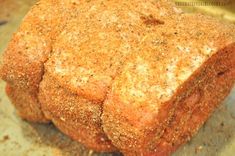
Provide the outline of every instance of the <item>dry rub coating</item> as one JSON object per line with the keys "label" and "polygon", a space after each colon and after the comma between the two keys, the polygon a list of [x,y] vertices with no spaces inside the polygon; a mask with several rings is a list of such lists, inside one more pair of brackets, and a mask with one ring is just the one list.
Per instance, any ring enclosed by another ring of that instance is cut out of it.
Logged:
{"label": "dry rub coating", "polygon": [[[138,43],[144,37],[144,28],[138,26],[149,19],[142,19],[145,18],[149,18],[141,14],[141,18],[137,17],[137,13],[133,11],[126,15],[126,11],[140,8],[142,12],[148,12],[145,14],[150,14],[149,11],[152,12],[154,8],[150,9],[141,7],[142,5],[151,6],[153,4],[160,8],[160,4],[152,1],[145,2],[141,1],[136,2],[132,1],[122,1],[118,3],[113,1],[101,1],[103,0],[86,3],[82,1],[77,7],[79,13],[68,22],[54,43],[52,54],[45,64],[45,69],[46,73],[55,79],[53,83],[58,83],[58,85],[62,86],[72,93],[77,94],[78,98],[86,98],[87,100],[83,101],[84,105],[91,105],[94,103],[99,106],[102,112],[102,105],[106,95],[111,85],[113,79],[117,74],[123,63],[128,55],[139,50],[138,47],[131,46],[130,43]],[[53,106],[52,102],[56,100],[52,96],[48,96],[44,93],[48,91],[48,89],[42,86],[43,82],[40,86],[39,95],[43,110],[48,116],[57,126],[60,129],[68,135],[85,144],[90,147],[99,151],[109,151],[114,149],[111,145],[109,140],[103,138],[107,135],[103,134],[103,136],[97,135],[96,137],[103,141],[106,146],[105,149],[101,143],[93,141],[93,145],[87,143],[88,137],[82,137],[83,135],[79,133],[75,136],[73,132],[66,122],[61,122],[57,125],[59,112],[64,112],[64,107],[57,107],[61,104],[56,103],[57,109]],[[97,129],[96,125],[86,117],[82,116],[83,112],[81,110],[76,112],[70,111],[75,114],[85,122],[84,125],[90,124],[94,126],[93,129]],[[173,10],[167,9],[171,4],[165,3],[166,7],[161,10],[168,14],[173,14]],[[100,118],[102,113],[98,111],[97,120],[101,120]],[[130,32],[130,26],[134,31],[129,36],[125,35]],[[76,129],[82,131],[86,132],[77,126],[76,126]],[[56,90],[51,90],[50,92],[56,92]],[[94,136],[97,133],[93,130]],[[155,12],[156,17],[159,14]],[[132,19],[134,15],[136,19]],[[156,19],[151,19],[156,22]],[[75,102],[73,105],[77,105]],[[102,129],[100,123],[100,129]]]}
{"label": "dry rub coating", "polygon": [[[205,88],[210,86],[205,79],[216,80],[216,77],[209,73],[213,71],[203,72],[202,66],[208,64],[208,59],[212,59],[216,62],[215,56],[219,57],[220,61],[217,65],[226,70],[233,72],[235,67],[234,56],[234,46],[230,46],[230,51],[228,52],[231,57],[225,57],[228,59],[221,59],[224,55],[228,55],[223,48],[235,42],[234,25],[224,26],[210,18],[199,15],[185,15],[183,14],[177,17],[177,21],[165,21],[164,28],[159,27],[150,29],[146,35],[145,43],[141,45],[141,51],[130,56],[122,67],[122,71],[115,78],[112,84],[111,90],[106,99],[103,106],[103,113],[102,118],[104,130],[112,141],[114,145],[126,153],[131,153],[136,152],[136,154],[142,153],[145,155],[149,153],[160,153],[163,149],[157,144],[166,144],[159,141],[169,126],[174,120],[175,116],[184,119],[191,113],[184,110],[182,114],[180,109],[184,107],[183,99],[185,99],[189,105],[195,100],[198,105],[197,99],[199,95],[193,95],[192,99],[186,99],[185,95],[190,94],[190,90],[196,89],[199,84],[202,83],[202,87],[200,92],[206,93]],[[178,144],[185,142],[185,136],[188,139],[192,136],[193,132],[198,130],[198,129],[211,113],[210,109],[214,110],[216,105],[228,94],[234,83],[234,72],[221,80],[226,84],[217,86],[219,91],[209,90],[210,94],[201,99],[203,103],[201,109],[205,109],[205,117],[199,118],[200,122],[193,127],[185,126],[190,129],[188,133],[185,132],[183,137],[178,140]],[[169,154],[174,146],[174,140],[169,140],[170,136],[168,139],[171,146],[168,148]],[[198,80],[195,73],[204,74],[204,79]],[[175,27],[170,27],[171,22],[174,22]],[[224,88],[225,92],[217,93]],[[212,108],[206,107],[209,102]],[[210,102],[216,96],[214,103]],[[224,72],[219,70],[213,72]],[[220,55],[215,55],[220,51]],[[173,139],[176,132],[171,137]],[[164,31],[167,26],[167,32]],[[212,86],[217,84],[213,82]],[[190,108],[193,109],[192,103]],[[177,106],[180,108],[176,111]],[[177,129],[183,128],[183,126]]]}
{"label": "dry rub coating", "polygon": [[39,102],[36,94],[32,93],[19,89],[16,87],[11,87],[8,83],[6,87],[6,92],[12,103],[16,107],[17,111],[18,114],[24,119],[34,122],[39,122],[37,121],[44,122],[48,122],[48,118],[47,120],[41,110],[40,104]]}
{"label": "dry rub coating", "polygon": [[[67,0],[41,0],[33,6],[31,10],[26,16],[17,32],[13,36],[3,56],[3,62],[0,73],[2,79],[6,81],[12,87],[23,92],[28,92],[31,97],[27,100],[30,101],[33,97],[35,102],[31,103],[36,108],[35,111],[37,111],[34,115],[26,116],[27,112],[27,108],[23,109],[19,109],[19,114],[25,114],[24,118],[28,120],[32,120],[45,123],[46,119],[36,115],[43,113],[40,110],[40,104],[37,102],[38,100],[35,95],[37,95],[38,91],[38,87],[43,75],[44,69],[44,63],[48,58],[51,52],[52,48],[52,44],[56,37],[64,26],[67,21],[71,16],[74,10],[74,6]],[[26,103],[23,107],[28,105]],[[15,105],[19,105],[16,102]]]}
{"label": "dry rub coating", "polygon": [[88,147],[96,150],[97,151],[113,151],[114,148],[111,143],[103,132],[101,125],[101,117],[100,119],[102,109],[100,103],[93,103],[79,96],[75,93],[71,92],[62,86],[59,86],[55,79],[49,74],[45,73],[43,77],[43,81],[41,82],[40,87],[39,97],[42,107],[42,109],[48,119],[52,119],[53,123],[63,132],[72,138],[84,144]]}
{"label": "dry rub coating", "polygon": [[234,43],[221,50],[209,60],[199,69],[203,72],[196,72],[192,78],[181,90],[190,90],[187,88],[194,88],[187,92],[183,96],[176,108],[175,113],[172,118],[164,133],[154,146],[157,147],[155,153],[160,156],[165,155],[169,155],[174,151],[181,145],[189,140],[198,130],[202,125],[209,117],[214,110],[222,101],[230,91],[233,86],[235,78],[235,45]]}
{"label": "dry rub coating", "polygon": [[[45,65],[46,70],[58,80],[60,84],[92,101],[103,102],[114,78],[118,72],[128,55],[135,53],[141,50],[140,48],[145,41],[146,34],[150,30],[151,25],[161,28],[165,27],[162,22],[164,20],[172,20],[176,14],[173,10],[170,4],[157,2],[154,0],[147,1],[139,0],[120,1],[116,0],[109,1],[99,0],[86,2],[82,1],[77,5],[78,14],[70,20],[63,30],[57,38],[54,44],[52,54],[51,56]],[[165,15],[160,15],[161,11]]]}
{"label": "dry rub coating", "polygon": [[97,151],[114,151],[118,149],[126,155],[144,155],[165,156],[169,155],[194,135],[228,93],[233,86],[235,78],[235,26],[230,24],[223,24],[211,18],[201,15],[186,14],[166,0],[98,0],[94,1],[76,0],[41,0],[32,9],[26,17],[18,31],[13,37],[3,57],[3,65],[1,69],[1,76],[7,83],[7,93],[21,116],[25,119],[38,122],[52,121],[60,130],[72,138]]}

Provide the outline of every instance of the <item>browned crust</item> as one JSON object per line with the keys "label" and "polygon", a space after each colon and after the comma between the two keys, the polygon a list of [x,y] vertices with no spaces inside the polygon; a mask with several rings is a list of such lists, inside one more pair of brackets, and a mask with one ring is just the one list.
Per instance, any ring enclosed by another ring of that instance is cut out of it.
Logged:
{"label": "browned crust", "polygon": [[43,112],[45,112],[46,116],[63,132],[72,138],[82,143],[89,148],[93,149],[97,151],[103,151],[108,152],[116,150],[112,145],[110,141],[106,136],[103,131],[101,127],[101,121],[100,117],[102,112],[101,103],[94,103],[87,100],[74,93],[69,92],[68,90],[63,87],[59,86],[56,80],[48,74],[45,74],[43,80],[40,84],[39,99],[41,103]]}

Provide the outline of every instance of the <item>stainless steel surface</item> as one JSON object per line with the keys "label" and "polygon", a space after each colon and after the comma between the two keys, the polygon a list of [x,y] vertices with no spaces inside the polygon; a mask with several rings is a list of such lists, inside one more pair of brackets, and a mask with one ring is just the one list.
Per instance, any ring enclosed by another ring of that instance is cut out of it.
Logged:
{"label": "stainless steel surface", "polygon": [[[0,155],[5,156],[69,156],[76,155],[80,156],[95,155],[109,155],[107,154],[97,154],[92,151],[87,149],[80,144],[71,140],[66,136],[61,133],[51,124],[37,124],[24,121],[19,118],[5,93],[5,83],[0,80]],[[230,95],[216,111],[212,116],[200,130],[198,134],[187,144],[181,147],[174,155],[175,156],[234,156],[235,154],[235,90],[234,88]],[[2,52],[10,38],[12,34],[16,30],[22,19],[32,4],[34,4],[36,0],[0,0],[0,52]],[[205,9],[199,8],[200,11]],[[112,155],[118,155],[117,153]],[[204,11],[207,12],[212,12],[208,11]]]}

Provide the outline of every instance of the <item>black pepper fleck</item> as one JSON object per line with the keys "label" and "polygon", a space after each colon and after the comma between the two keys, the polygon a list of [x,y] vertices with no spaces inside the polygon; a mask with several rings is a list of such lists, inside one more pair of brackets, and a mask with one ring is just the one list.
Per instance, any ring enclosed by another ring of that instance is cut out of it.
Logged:
{"label": "black pepper fleck", "polygon": [[157,19],[154,17],[152,16],[154,15],[151,15],[147,16],[143,16],[139,17],[141,18],[142,21],[143,19],[144,24],[149,25],[147,26],[151,25],[155,26],[156,25],[160,25],[165,24],[165,22],[161,20]]}

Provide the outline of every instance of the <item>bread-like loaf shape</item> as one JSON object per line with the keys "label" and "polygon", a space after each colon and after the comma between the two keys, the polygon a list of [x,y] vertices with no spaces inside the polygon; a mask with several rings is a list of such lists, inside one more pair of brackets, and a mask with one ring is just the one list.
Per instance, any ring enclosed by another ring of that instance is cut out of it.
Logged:
{"label": "bread-like loaf shape", "polygon": [[181,91],[188,90],[188,88],[194,88],[187,93],[179,102],[179,103],[175,109],[175,113],[172,117],[168,126],[164,131],[164,133],[154,146],[155,146],[155,155],[169,155],[174,151],[181,145],[189,140],[198,130],[209,117],[215,109],[229,93],[232,86],[233,86],[235,77],[234,65],[235,61],[235,55],[234,51],[235,47],[235,44],[231,44],[225,48],[218,51],[216,55],[208,60],[201,68],[202,72],[196,72],[193,78],[194,80],[189,81],[184,87],[186,89],[181,89]]}
{"label": "bread-like loaf shape", "polygon": [[196,15],[182,14],[175,19],[165,21],[164,27],[159,27],[149,28],[146,34],[145,41],[141,46],[141,51],[130,56],[125,62],[119,75],[115,77],[110,91],[103,105],[103,113],[102,117],[104,130],[109,137],[118,148],[128,155],[137,155],[141,153],[144,155],[168,155],[180,145],[188,140],[199,128],[206,120],[219,103],[223,100],[233,86],[235,77],[235,39],[234,32],[235,30],[233,25],[224,25],[213,19],[200,15]]}
{"label": "bread-like loaf shape", "polygon": [[[35,107],[35,116],[31,115],[27,117],[28,112],[25,112],[29,109],[18,109],[19,114],[25,114],[24,118],[30,121],[34,121],[43,122],[48,121],[39,114],[43,114],[40,109],[40,105],[37,98],[38,88],[40,82],[42,78],[44,71],[44,63],[48,58],[52,50],[52,44],[59,33],[64,26],[67,20],[69,20],[72,15],[74,8],[70,1],[66,0],[41,0],[35,4],[28,13],[23,20],[21,25],[18,30],[13,36],[8,46],[3,55],[3,62],[1,66],[0,76],[4,80],[12,87],[23,92],[27,92],[31,98],[25,99],[25,104],[18,107],[27,107],[27,101],[31,101],[30,103]],[[34,98],[35,102],[32,102],[32,98]],[[14,105],[18,105],[17,101]]]}
{"label": "bread-like loaf shape", "polygon": [[81,97],[75,93],[72,92],[65,87],[64,86],[60,86],[58,82],[52,76],[47,73],[44,73],[43,80],[40,85],[39,99],[41,103],[43,111],[48,119],[51,119],[54,124],[63,132],[72,138],[86,145],[86,147],[93,149],[96,151],[113,151],[116,149],[112,145],[110,140],[106,136],[101,127],[101,119],[100,117],[102,112],[102,108],[99,103],[94,103],[86,99]]}
{"label": "bread-like loaf shape", "polygon": [[119,1],[115,0],[109,1],[97,0],[99,1],[91,1],[88,3],[82,0],[77,6],[77,15],[71,18],[71,20],[67,23],[54,43],[51,57],[48,60],[45,65],[45,70],[57,79],[59,83],[74,91],[92,101],[103,102],[114,78],[118,73],[127,56],[140,50],[141,45],[137,46],[132,46],[144,41],[146,33],[151,29],[153,24],[157,27],[164,27],[162,20],[173,19],[176,13],[173,10],[171,5],[166,2],[152,0],[148,1],[138,0]]}
{"label": "bread-like loaf shape", "polygon": [[[51,120],[61,131],[76,140],[97,151],[114,151],[118,149],[126,155],[152,155],[167,156],[192,137],[229,92],[234,84],[235,74],[235,25],[221,23],[209,17],[182,13],[178,8],[166,0],[157,1],[153,0],[113,0],[109,1],[99,0],[94,1],[54,0],[41,0],[31,11],[10,43],[5,53],[1,70],[1,76],[8,84],[8,93],[16,107],[25,119],[35,121]],[[23,113],[36,105],[35,115]],[[24,106],[17,99],[25,100]],[[39,114],[45,113],[44,120]],[[49,8],[45,13],[42,9]],[[37,11],[39,16],[35,17]]]}
{"label": "bread-like loaf shape", "polygon": [[16,108],[17,109],[17,113],[24,119],[34,122],[48,122],[48,120],[49,119],[45,118],[44,114],[41,110],[40,104],[38,100],[37,95],[24,90],[22,90],[16,87],[13,87],[8,84],[7,84],[6,88],[6,92],[12,103]]}
{"label": "bread-like loaf shape", "polygon": [[[52,54],[45,64],[45,74],[53,78],[55,83],[72,93],[78,95],[77,99],[84,98],[88,100],[83,100],[84,105],[88,105],[86,109],[88,109],[94,105],[98,107],[97,112],[92,112],[95,114],[100,114],[99,118],[101,117],[102,107],[103,102],[110,87],[113,79],[117,74],[125,60],[129,54],[137,51],[136,47],[129,46],[129,42],[137,42],[141,38],[136,34],[144,35],[144,29],[139,27],[143,19],[136,17],[136,12],[130,12],[128,16],[126,12],[133,9],[141,10],[150,14],[149,12],[154,12],[155,7],[159,8],[164,5],[167,6],[161,9],[167,14],[173,14],[174,12],[168,3],[161,4],[160,2],[150,1],[146,2],[142,1],[92,1],[88,3],[81,1],[77,7],[78,13],[67,23],[54,43]],[[53,102],[56,98],[47,95],[55,94],[56,90],[50,90],[46,86],[51,86],[43,82],[39,90],[39,98],[43,111],[46,113],[47,117],[53,121],[59,129],[70,136],[83,143],[97,151],[105,151],[116,150],[111,145],[105,134],[99,136],[96,131],[103,132],[102,127],[102,122],[100,122],[100,128],[98,131],[96,124],[86,116],[81,114],[84,114],[83,110],[66,110],[75,115],[86,123],[85,126],[89,125],[97,139],[92,141],[89,137],[83,137],[82,133],[75,134],[68,125],[69,119],[68,115],[64,114],[67,118],[64,122],[57,118],[59,113],[61,117],[61,112],[63,112],[67,103],[71,105],[71,103],[63,99],[64,106],[60,107],[60,103]],[[78,125],[74,122],[74,129],[85,132],[84,128]],[[125,36],[129,31],[130,26],[135,30],[130,36]],[[140,7],[144,5],[151,7],[146,8]],[[77,102],[73,102],[73,105],[77,107]],[[65,94],[65,99],[70,99]],[[100,120],[97,115],[97,120]],[[59,97],[64,95],[58,95]],[[101,142],[98,140],[104,140]]]}

